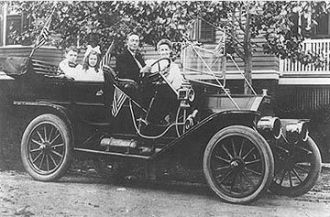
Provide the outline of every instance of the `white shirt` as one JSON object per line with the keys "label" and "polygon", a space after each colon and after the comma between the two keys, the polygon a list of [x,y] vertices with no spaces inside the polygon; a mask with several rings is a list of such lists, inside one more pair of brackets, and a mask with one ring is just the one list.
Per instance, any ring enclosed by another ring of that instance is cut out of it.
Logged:
{"label": "white shirt", "polygon": [[[184,78],[179,67],[176,63],[172,62],[171,61],[170,66],[168,73],[165,76],[165,78],[170,85],[171,85],[173,89],[177,90],[180,89],[180,88],[184,82]],[[159,68],[162,69],[166,66],[168,62],[166,61],[162,62],[162,61],[158,63],[160,64],[156,64],[151,68],[151,72],[154,72],[159,71]],[[157,60],[147,60],[145,64],[150,66]]]}
{"label": "white shirt", "polygon": [[79,63],[76,67],[70,67],[67,59],[66,59],[62,61],[61,61],[59,65],[59,69],[67,76],[71,77],[75,79],[75,77],[82,71],[82,67]]}

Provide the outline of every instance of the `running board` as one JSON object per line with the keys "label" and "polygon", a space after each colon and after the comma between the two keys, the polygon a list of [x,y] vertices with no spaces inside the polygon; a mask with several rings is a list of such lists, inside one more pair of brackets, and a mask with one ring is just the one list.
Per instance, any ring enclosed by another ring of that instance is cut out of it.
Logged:
{"label": "running board", "polygon": [[151,159],[151,156],[147,156],[132,154],[123,153],[113,152],[101,151],[89,149],[81,148],[74,147],[74,151],[84,152],[86,153],[101,154],[113,156],[129,158],[133,158],[147,160]]}

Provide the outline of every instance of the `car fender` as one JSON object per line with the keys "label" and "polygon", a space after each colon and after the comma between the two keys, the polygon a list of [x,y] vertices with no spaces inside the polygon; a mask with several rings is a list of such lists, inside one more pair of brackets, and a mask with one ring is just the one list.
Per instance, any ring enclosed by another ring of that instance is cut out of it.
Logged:
{"label": "car fender", "polygon": [[52,113],[59,116],[60,117],[66,122],[70,130],[71,135],[72,133],[72,138],[74,138],[73,131],[73,116],[70,110],[60,105],[52,103],[39,101],[40,102],[32,101],[13,101],[13,105],[15,106],[28,108],[27,107],[39,108],[42,112],[43,108],[46,111],[42,113]]}
{"label": "car fender", "polygon": [[207,143],[215,133],[224,128],[231,125],[241,125],[250,127],[254,129],[256,121],[260,115],[260,113],[256,111],[246,110],[228,110],[217,113],[212,114],[205,118],[194,126],[191,129],[181,136],[175,139],[171,142],[167,144],[165,148],[158,152],[154,154],[153,158],[157,158],[161,156],[171,150],[182,148],[187,149],[191,149],[196,148],[204,150]]}

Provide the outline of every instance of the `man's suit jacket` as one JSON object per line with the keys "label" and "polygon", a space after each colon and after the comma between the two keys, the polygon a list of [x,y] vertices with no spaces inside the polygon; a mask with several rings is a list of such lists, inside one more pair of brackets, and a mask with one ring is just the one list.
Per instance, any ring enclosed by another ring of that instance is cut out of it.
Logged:
{"label": "man's suit jacket", "polygon": [[[132,79],[133,80],[139,83],[140,79],[140,69],[134,58],[127,48],[126,47],[122,54],[119,54],[116,58],[116,71],[118,74],[118,78]],[[136,59],[141,65],[143,68],[145,65],[145,63],[143,59],[141,54],[137,53],[135,57]]]}

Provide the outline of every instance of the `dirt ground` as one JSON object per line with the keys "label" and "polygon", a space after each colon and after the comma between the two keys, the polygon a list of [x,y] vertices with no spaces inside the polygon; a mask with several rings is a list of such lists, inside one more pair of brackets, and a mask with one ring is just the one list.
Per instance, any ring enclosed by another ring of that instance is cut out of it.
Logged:
{"label": "dirt ground", "polygon": [[87,217],[91,216],[100,217],[104,216],[161,217],[183,217],[187,216],[192,217],[196,216],[205,217],[218,216],[227,217],[262,217],[269,216],[330,217],[330,169],[322,171],[320,179],[315,187],[309,192],[301,197],[291,198],[274,195],[268,192],[257,201],[249,205],[235,205],[222,202],[212,193],[206,185],[202,184],[183,183],[178,181],[158,182],[145,181],[141,182],[127,180],[119,184],[111,184],[102,179],[94,172],[72,172],[56,182],[46,183],[32,180],[26,173],[13,171],[0,171],[0,216],[68,216]]}

